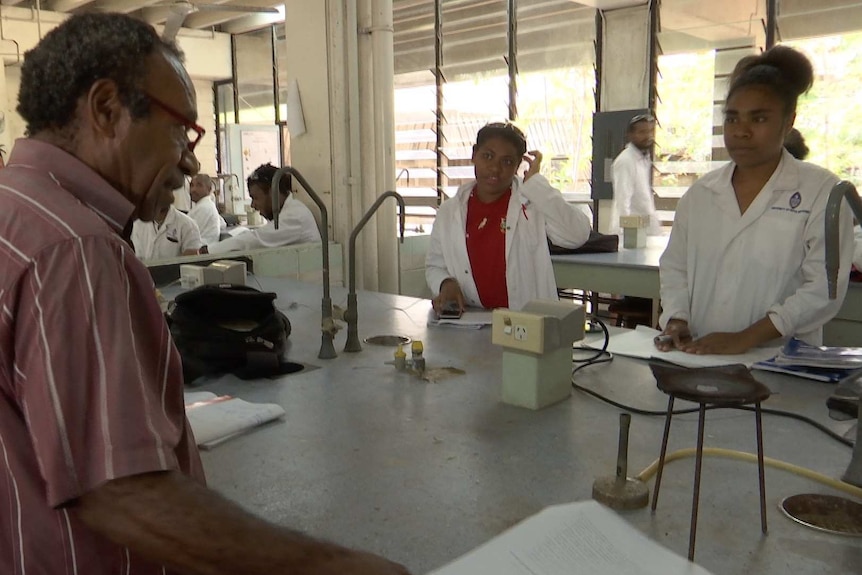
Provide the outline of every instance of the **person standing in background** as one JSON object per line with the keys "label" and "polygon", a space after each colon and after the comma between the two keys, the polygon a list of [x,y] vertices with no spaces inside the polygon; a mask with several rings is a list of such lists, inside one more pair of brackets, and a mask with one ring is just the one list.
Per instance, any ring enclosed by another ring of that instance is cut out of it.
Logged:
{"label": "person standing in background", "polygon": [[656,214],[652,186],[652,164],[651,153],[655,140],[655,118],[649,114],[641,114],[633,117],[629,122],[626,133],[627,145],[613,162],[612,177],[614,199],[610,224],[610,229],[616,233],[620,230],[619,217],[632,215],[647,216],[649,220],[648,234],[655,235],[660,234],[660,225]]}

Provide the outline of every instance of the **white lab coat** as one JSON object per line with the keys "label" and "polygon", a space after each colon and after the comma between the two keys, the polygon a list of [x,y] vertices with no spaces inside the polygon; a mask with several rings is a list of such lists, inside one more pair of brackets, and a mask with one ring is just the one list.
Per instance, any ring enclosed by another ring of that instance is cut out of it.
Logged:
{"label": "white lab coat", "polygon": [[213,195],[209,194],[193,204],[187,215],[195,221],[199,229],[202,242],[206,245],[213,244],[219,241],[222,219],[218,212]]}
{"label": "white lab coat", "polygon": [[660,233],[660,224],[657,216],[653,198],[652,185],[652,162],[649,154],[645,154],[632,143],[628,143],[624,149],[613,162],[612,179],[614,196],[610,226],[611,233],[620,233],[619,216],[636,215],[649,216],[649,224],[648,233],[655,235]]}
{"label": "white lab coat", "polygon": [[[571,248],[579,247],[588,239],[591,226],[589,218],[575,206],[567,204],[559,191],[553,188],[543,176],[535,174],[525,184],[518,178],[513,179],[512,194],[507,211],[506,256],[506,277],[510,309],[518,310],[533,299],[557,299],[557,289],[547,239],[562,247]],[[458,280],[468,306],[483,307],[473,278],[466,245],[466,219],[468,202],[475,180],[461,186],[454,197],[444,202],[437,212],[426,257],[426,279],[431,292],[436,296],[443,280],[450,277]]]}
{"label": "white lab coat", "polygon": [[822,326],[837,313],[846,292],[853,247],[851,211],[845,206],[840,217],[840,265],[837,300],[828,300],[824,239],[824,214],[829,192],[838,179],[825,169],[795,159],[785,151],[777,169],[742,216],[730,180],[736,165],[731,163],[700,178],[680,200],[668,245],[660,260],[661,301],[663,309],[660,325],[673,318],[687,320],[696,338],[715,332],[739,332],[767,315],[784,338],[794,336],[815,345],[822,342]]}
{"label": "white lab coat", "polygon": [[273,222],[269,222],[264,226],[246,231],[234,237],[209,245],[206,250],[211,254],[219,254],[233,251],[275,247],[293,244],[321,242],[321,235],[315,219],[308,207],[299,200],[289,195],[282,206],[279,215],[279,229],[275,229]]}
{"label": "white lab coat", "polygon": [[188,216],[171,206],[161,226],[155,222],[134,221],[131,238],[137,256],[142,260],[153,260],[177,257],[181,255],[184,250],[199,249],[202,245],[200,234],[196,223]]}

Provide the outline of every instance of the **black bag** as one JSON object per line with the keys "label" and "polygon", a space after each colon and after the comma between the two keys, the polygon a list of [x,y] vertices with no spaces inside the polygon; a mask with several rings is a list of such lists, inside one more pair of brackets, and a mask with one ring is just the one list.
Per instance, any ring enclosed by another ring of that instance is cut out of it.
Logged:
{"label": "black bag", "polygon": [[288,318],[274,307],[275,294],[262,292],[250,287],[226,284],[201,286],[178,295],[166,315],[172,336],[182,358],[185,382],[190,383],[199,376],[232,373],[242,378],[260,377],[284,373],[282,357],[291,328]]}
{"label": "black bag", "polygon": [[577,248],[565,248],[555,245],[548,239],[550,254],[580,254],[617,252],[619,248],[619,235],[613,235],[603,234],[591,230],[588,240],[583,244]]}

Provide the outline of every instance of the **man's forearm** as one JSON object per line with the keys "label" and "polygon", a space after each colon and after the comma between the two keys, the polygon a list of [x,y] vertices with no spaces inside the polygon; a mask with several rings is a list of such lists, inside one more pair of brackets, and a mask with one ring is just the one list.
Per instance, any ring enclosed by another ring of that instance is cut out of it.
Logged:
{"label": "man's forearm", "polygon": [[72,509],[85,524],[117,543],[128,547],[144,557],[187,575],[268,575],[276,573],[328,572],[325,565],[353,552],[336,545],[315,540],[302,534],[274,526],[259,519],[210,490],[175,472],[159,472],[116,480],[80,498]]}

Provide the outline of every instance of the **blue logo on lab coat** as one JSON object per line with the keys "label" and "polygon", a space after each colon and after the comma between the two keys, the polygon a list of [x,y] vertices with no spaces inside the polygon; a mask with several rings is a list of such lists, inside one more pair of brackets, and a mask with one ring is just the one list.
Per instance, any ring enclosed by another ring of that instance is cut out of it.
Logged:
{"label": "blue logo on lab coat", "polygon": [[797,190],[791,197],[789,201],[789,204],[792,209],[796,209],[801,203],[801,195]]}

